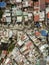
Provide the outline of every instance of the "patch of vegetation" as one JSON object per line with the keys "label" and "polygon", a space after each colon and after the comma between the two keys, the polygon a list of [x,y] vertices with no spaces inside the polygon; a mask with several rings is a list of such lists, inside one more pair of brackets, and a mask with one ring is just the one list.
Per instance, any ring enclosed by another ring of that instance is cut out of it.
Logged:
{"label": "patch of vegetation", "polygon": [[0,52],[0,56],[2,52],[2,51],[1,49]]}
{"label": "patch of vegetation", "polygon": [[0,8],[0,20],[2,18],[3,12]]}
{"label": "patch of vegetation", "polygon": [[8,48],[8,53],[12,51],[15,46],[15,44],[11,44]]}

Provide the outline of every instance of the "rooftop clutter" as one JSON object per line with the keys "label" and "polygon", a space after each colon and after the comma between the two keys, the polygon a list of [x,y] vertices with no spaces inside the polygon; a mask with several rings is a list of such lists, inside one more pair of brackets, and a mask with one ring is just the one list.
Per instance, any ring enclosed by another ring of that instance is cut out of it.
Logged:
{"label": "rooftop clutter", "polygon": [[[49,6],[48,6],[45,8],[40,8],[43,7],[43,2],[41,7],[39,4],[39,1],[33,2],[35,1],[29,0],[22,0],[24,1],[20,0],[10,0],[8,4],[7,2],[7,6],[3,9],[2,8],[3,14],[0,20],[1,21],[0,24],[0,50],[1,48],[0,53],[1,58],[0,56],[1,64],[4,65],[36,65],[44,63],[45,59],[48,65],[48,63],[47,58],[49,54],[49,52],[48,47],[49,49],[48,40],[48,33],[49,33],[47,25],[49,20]],[[43,62],[41,61],[43,58]]]}

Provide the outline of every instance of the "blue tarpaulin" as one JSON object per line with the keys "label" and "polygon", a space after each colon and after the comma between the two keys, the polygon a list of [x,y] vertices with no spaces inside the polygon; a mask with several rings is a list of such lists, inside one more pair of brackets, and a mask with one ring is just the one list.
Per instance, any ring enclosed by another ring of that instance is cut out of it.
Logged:
{"label": "blue tarpaulin", "polygon": [[35,26],[40,27],[40,24],[38,23],[35,24],[37,25]]}
{"label": "blue tarpaulin", "polygon": [[1,8],[6,7],[6,2],[0,2],[0,6]]}
{"label": "blue tarpaulin", "polygon": [[41,30],[41,35],[43,36],[47,36],[48,32],[47,34],[46,30]]}

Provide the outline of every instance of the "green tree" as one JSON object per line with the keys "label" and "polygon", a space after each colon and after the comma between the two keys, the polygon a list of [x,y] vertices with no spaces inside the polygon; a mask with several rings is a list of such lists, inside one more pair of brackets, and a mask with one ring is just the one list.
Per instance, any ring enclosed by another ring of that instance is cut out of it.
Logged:
{"label": "green tree", "polygon": [[0,20],[2,18],[3,12],[0,8]]}

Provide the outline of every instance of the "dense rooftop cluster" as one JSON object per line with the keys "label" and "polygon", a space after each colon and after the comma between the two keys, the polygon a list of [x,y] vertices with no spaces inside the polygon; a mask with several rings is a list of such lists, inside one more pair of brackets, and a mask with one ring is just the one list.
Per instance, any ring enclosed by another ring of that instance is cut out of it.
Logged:
{"label": "dense rooftop cluster", "polygon": [[0,1],[0,65],[49,65],[49,0],[3,0],[5,1]]}

